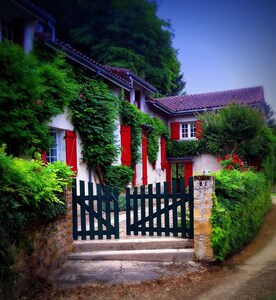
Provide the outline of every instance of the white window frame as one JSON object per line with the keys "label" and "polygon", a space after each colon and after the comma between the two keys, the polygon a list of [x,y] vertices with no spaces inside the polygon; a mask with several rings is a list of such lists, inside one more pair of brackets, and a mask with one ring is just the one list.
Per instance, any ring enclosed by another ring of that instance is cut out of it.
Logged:
{"label": "white window frame", "polygon": [[[5,41],[5,40],[9,41],[13,43],[13,23],[7,19],[2,17],[0,17],[0,41]],[[4,21],[8,26],[9,24],[10,28],[7,28],[7,26],[4,27]],[[3,32],[4,33],[5,31],[5,36],[4,36]],[[7,36],[8,34],[8,38]]]}
{"label": "white window frame", "polygon": [[[46,154],[46,158],[47,162],[65,161],[66,160],[65,143],[65,131],[60,129],[52,128],[50,128],[50,135],[54,137],[54,143],[52,147],[48,150]],[[52,155],[52,153],[55,149],[56,151],[55,155]]]}
{"label": "white window frame", "polygon": [[[189,122],[181,123],[180,126],[180,139],[183,140],[196,140],[196,122],[192,121],[194,122]],[[186,131],[186,135],[185,137],[185,133]]]}

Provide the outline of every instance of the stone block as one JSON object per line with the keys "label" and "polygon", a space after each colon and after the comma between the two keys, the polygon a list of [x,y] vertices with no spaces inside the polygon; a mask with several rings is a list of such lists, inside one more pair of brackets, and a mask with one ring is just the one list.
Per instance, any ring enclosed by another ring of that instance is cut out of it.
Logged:
{"label": "stone block", "polygon": [[210,235],[212,230],[212,226],[209,220],[194,220],[194,234],[195,236],[202,235]]}

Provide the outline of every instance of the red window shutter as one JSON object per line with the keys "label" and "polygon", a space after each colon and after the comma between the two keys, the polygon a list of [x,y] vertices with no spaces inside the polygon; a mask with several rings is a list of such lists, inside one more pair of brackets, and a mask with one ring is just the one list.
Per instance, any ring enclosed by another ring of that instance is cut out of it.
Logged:
{"label": "red window shutter", "polygon": [[41,157],[44,164],[48,163],[47,162],[47,152],[45,151],[44,150]]}
{"label": "red window shutter", "polygon": [[166,139],[163,137],[161,137],[161,169],[164,170],[166,169],[167,162],[166,161]]}
{"label": "red window shutter", "polygon": [[65,138],[66,142],[66,161],[67,165],[71,166],[73,171],[77,172],[77,136],[75,132],[73,131],[66,130]]}
{"label": "red window shutter", "polygon": [[171,126],[171,139],[174,140],[179,140],[180,138],[180,123],[178,122],[172,122],[170,128]]}
{"label": "red window shutter", "polygon": [[197,120],[196,123],[196,137],[197,139],[201,139],[202,137],[203,128],[202,127],[203,120]]}
{"label": "red window shutter", "polygon": [[143,175],[142,179],[143,185],[147,185],[148,181],[147,168],[147,136],[145,132],[143,132],[142,137],[142,171]]}
{"label": "red window shutter", "polygon": [[183,168],[185,168],[184,172],[185,182],[185,187],[188,187],[188,183],[189,177],[193,176],[193,163],[191,162],[185,162],[185,167]]}
{"label": "red window shutter", "polygon": [[121,124],[121,145],[122,149],[121,160],[122,165],[129,166],[133,165],[132,164],[131,142],[131,126],[126,126],[128,125]]}

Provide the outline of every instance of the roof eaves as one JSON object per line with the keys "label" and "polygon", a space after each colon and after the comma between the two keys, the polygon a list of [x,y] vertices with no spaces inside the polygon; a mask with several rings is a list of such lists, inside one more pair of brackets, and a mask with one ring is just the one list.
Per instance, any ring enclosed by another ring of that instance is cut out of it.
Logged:
{"label": "roof eaves", "polygon": [[37,18],[41,21],[46,22],[46,23],[50,21],[52,24],[56,23],[56,20],[48,13],[38,7],[32,3],[26,0],[9,0],[13,3]]}
{"label": "roof eaves", "polygon": [[131,87],[128,82],[124,80],[118,76],[108,71],[92,60],[87,57],[81,53],[77,51],[73,51],[72,48],[67,47],[66,45],[60,42],[55,41],[48,39],[45,42],[46,45],[56,50],[61,50],[65,52],[67,57],[71,59],[89,69],[95,72],[99,75],[107,79],[117,85],[129,91]]}
{"label": "roof eaves", "polygon": [[138,83],[150,92],[152,93],[156,93],[158,92],[156,88],[147,82],[137,75],[130,71],[129,70],[128,75],[132,77],[132,79]]}
{"label": "roof eaves", "polygon": [[156,101],[150,101],[149,99],[148,103],[151,105],[164,112],[168,115],[172,116],[173,112],[163,105]]}

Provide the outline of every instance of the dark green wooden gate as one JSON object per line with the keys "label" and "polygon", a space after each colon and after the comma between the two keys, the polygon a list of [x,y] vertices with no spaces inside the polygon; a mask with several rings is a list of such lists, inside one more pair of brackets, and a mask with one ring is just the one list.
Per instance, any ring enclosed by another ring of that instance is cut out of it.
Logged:
{"label": "dark green wooden gate", "polygon": [[[126,234],[157,236],[180,236],[184,238],[193,238],[193,177],[190,177],[188,192],[185,188],[183,177],[180,182],[180,191],[177,187],[177,182],[173,180],[172,187],[172,192],[169,191],[168,183],[164,182],[164,187],[162,192],[160,183],[156,183],[155,192],[152,185],[144,186],[132,189],[126,188]],[[87,183],[86,187],[84,181],[79,181],[78,189],[74,179],[72,193],[73,235],[74,240],[80,239],[84,240],[89,239],[104,239],[119,238],[119,220],[118,189],[111,190],[109,186],[105,186],[105,191],[103,194],[101,185],[98,184],[94,192],[92,183]]]}
{"label": "dark green wooden gate", "polygon": [[168,183],[164,182],[164,190],[161,192],[160,182],[156,184],[156,189],[153,193],[153,187],[150,183],[147,187],[143,186],[139,189],[135,187],[132,192],[128,187],[126,190],[126,211],[127,233],[129,236],[132,232],[135,235],[144,235],[155,236],[153,235],[162,236],[160,235],[170,236],[170,235],[193,239],[194,235],[193,224],[194,223],[193,216],[194,199],[193,194],[193,177],[189,177],[189,184],[188,193],[185,188],[184,178],[181,179],[179,192],[178,192],[176,180],[172,182],[172,192],[169,191]]}
{"label": "dark green wooden gate", "polygon": [[105,238],[110,239],[114,236],[117,240],[119,237],[119,224],[118,193],[118,189],[113,189],[112,193],[109,186],[105,186],[105,191],[103,194],[101,185],[96,185],[96,193],[94,193],[92,183],[88,183],[85,190],[85,181],[79,181],[79,190],[77,188],[75,179],[73,183],[72,194],[73,235],[73,239],[76,240],[80,237],[83,241],[88,238],[92,240],[96,238],[101,239]]}

